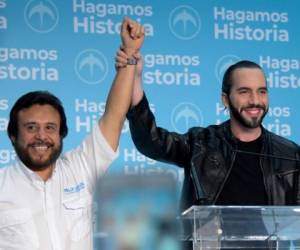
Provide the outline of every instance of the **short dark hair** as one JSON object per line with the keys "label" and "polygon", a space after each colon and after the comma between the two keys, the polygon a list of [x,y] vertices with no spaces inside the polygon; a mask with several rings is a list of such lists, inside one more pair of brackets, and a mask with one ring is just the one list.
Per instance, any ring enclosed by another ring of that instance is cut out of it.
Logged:
{"label": "short dark hair", "polygon": [[242,60],[232,65],[228,68],[224,74],[222,84],[222,92],[228,95],[230,94],[230,92],[232,84],[232,78],[233,72],[237,69],[244,68],[248,68],[259,69],[263,71],[262,67],[256,63],[251,61],[246,60]]}
{"label": "short dark hair", "polygon": [[20,110],[28,108],[36,104],[43,105],[50,105],[56,110],[57,110],[60,116],[60,130],[59,132],[62,139],[67,135],[68,131],[66,116],[61,101],[55,96],[51,93],[47,91],[32,91],[34,92],[29,92],[20,97],[15,103],[10,112],[10,116],[7,131],[9,138],[17,137],[18,133],[18,114]]}

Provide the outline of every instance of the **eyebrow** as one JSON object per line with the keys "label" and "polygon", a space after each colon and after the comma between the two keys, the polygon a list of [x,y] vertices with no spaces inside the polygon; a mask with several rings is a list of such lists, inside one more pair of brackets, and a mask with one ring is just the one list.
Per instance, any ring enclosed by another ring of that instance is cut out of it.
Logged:
{"label": "eyebrow", "polygon": [[[239,91],[240,90],[251,90],[251,88],[249,87],[240,87],[236,89]],[[268,91],[268,88],[266,87],[261,87],[257,89],[260,90],[264,90]]]}
{"label": "eyebrow", "polygon": [[[39,123],[32,121],[30,121],[28,122],[23,123],[24,126],[29,125],[35,125]],[[44,123],[47,125],[51,125],[58,126],[58,124],[54,122],[48,122]]]}
{"label": "eyebrow", "polygon": [[24,126],[27,125],[34,125],[38,123],[31,121],[28,122],[24,122],[23,124]]}

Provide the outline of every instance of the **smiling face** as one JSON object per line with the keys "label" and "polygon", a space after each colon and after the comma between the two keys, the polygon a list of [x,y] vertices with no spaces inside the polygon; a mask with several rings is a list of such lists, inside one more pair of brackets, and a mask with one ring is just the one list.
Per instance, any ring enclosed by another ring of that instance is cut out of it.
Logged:
{"label": "smiling face", "polygon": [[13,142],[16,151],[19,157],[28,168],[34,171],[39,171],[53,167],[54,164],[61,152],[62,148],[62,139],[59,133],[60,129],[60,116],[57,110],[50,105],[41,105],[35,104],[28,108],[20,110],[18,114],[18,131],[17,136],[11,138]]}
{"label": "smiling face", "polygon": [[241,128],[252,129],[259,128],[262,122],[262,121],[268,110],[269,104],[268,97],[268,93],[266,85],[266,81],[263,73],[261,69],[255,68],[237,68],[232,74],[232,83],[229,95],[223,94],[223,102],[225,106],[229,108],[231,119],[232,124]]}

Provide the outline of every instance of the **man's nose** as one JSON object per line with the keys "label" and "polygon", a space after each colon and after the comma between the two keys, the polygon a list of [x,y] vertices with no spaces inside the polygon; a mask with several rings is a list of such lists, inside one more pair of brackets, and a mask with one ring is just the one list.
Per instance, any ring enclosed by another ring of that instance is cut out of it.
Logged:
{"label": "man's nose", "polygon": [[47,134],[45,130],[43,128],[39,128],[36,132],[35,134],[36,138],[37,138],[41,139],[46,138]]}
{"label": "man's nose", "polygon": [[255,105],[259,104],[260,103],[259,96],[257,93],[252,93],[250,96],[250,98],[249,103]]}

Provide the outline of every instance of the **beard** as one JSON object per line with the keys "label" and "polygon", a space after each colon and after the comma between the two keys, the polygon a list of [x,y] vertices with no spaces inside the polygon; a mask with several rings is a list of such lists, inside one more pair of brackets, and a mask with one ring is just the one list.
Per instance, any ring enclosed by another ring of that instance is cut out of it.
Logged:
{"label": "beard", "polygon": [[[268,107],[267,107],[263,105],[250,105],[246,107],[242,107],[240,110],[240,111],[233,105],[230,99],[229,100],[229,108],[232,116],[242,125],[247,128],[256,128],[260,126],[261,126],[263,120],[268,111]],[[247,109],[248,108],[258,108],[263,110],[263,114],[259,117],[253,117],[248,119],[242,115],[242,113],[243,109]]]}
{"label": "beard", "polygon": [[[14,148],[17,154],[20,159],[25,165],[27,167],[33,171],[39,171],[47,169],[49,166],[55,163],[62,151],[63,146],[62,141],[63,140],[60,140],[59,145],[55,147],[51,144],[52,150],[49,156],[44,160],[37,160],[32,157],[28,151],[28,146],[26,147],[21,146],[17,141],[14,145]],[[48,143],[43,143],[46,144]]]}

